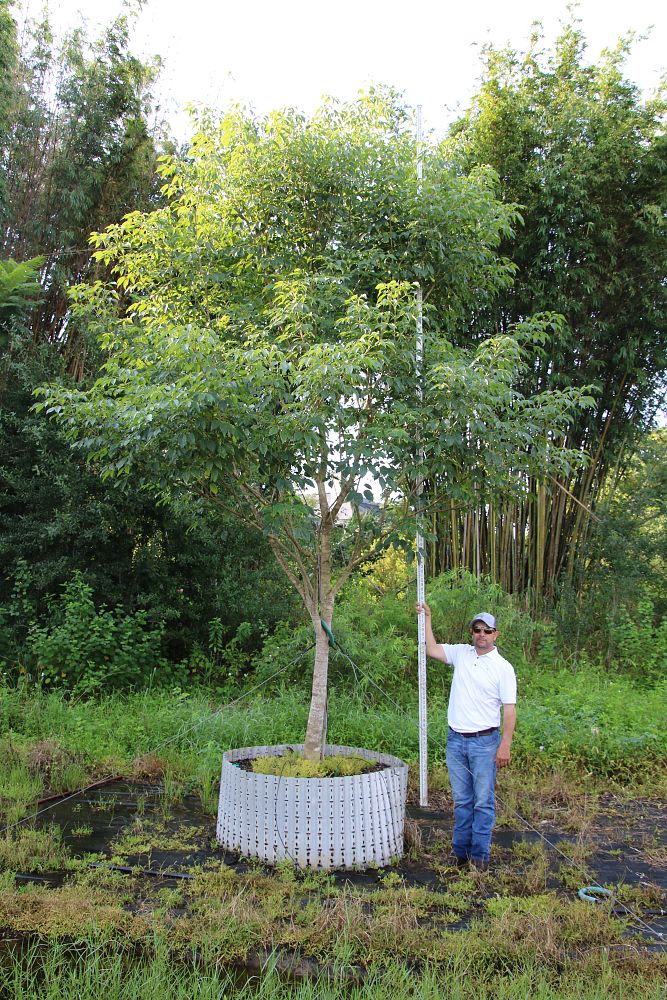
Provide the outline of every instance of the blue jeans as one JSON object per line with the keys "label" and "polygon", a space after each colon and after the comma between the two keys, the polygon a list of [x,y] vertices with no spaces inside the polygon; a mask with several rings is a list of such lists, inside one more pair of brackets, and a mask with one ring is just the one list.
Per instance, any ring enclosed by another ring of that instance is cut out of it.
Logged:
{"label": "blue jeans", "polygon": [[492,833],[495,822],[495,802],[496,754],[500,741],[500,734],[498,730],[487,735],[467,738],[449,728],[448,732],[446,758],[454,803],[453,853],[460,859],[473,859],[488,863]]}

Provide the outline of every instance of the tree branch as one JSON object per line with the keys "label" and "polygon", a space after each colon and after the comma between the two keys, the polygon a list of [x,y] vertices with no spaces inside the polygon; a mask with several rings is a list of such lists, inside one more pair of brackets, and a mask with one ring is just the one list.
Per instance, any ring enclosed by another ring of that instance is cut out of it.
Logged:
{"label": "tree branch", "polygon": [[275,557],[281,567],[301,598],[305,608],[312,617],[314,602],[314,598],[312,587],[307,579],[300,580],[290,566],[281,549],[280,543],[276,536],[269,534],[269,542]]}

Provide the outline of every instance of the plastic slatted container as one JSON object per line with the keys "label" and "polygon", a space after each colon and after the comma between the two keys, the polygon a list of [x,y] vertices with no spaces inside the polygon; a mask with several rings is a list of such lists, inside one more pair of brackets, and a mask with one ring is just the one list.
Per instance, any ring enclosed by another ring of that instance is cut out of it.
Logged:
{"label": "plastic slatted container", "polygon": [[380,770],[355,776],[319,778],[299,778],[259,774],[240,768],[237,762],[260,756],[281,756],[286,749],[303,750],[303,745],[290,745],[251,747],[228,751],[223,755],[217,827],[217,841],[226,849],[273,864],[286,859],[301,868],[324,869],[359,869],[371,866],[384,867],[402,855],[408,768],[399,758],[362,749],[327,745],[325,755],[357,755],[386,766]]}

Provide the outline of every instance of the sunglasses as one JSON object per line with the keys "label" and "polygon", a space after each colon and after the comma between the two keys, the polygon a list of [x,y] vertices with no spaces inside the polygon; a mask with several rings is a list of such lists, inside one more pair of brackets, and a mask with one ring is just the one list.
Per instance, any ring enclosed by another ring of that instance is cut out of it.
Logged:
{"label": "sunglasses", "polygon": [[492,628],[473,627],[472,630],[473,633],[478,634],[484,633],[486,635],[491,635],[497,630]]}

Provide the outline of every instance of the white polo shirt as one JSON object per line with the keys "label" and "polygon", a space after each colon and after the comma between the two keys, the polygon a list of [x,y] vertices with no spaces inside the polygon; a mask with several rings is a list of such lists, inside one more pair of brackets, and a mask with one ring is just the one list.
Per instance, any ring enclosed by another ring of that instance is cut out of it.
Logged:
{"label": "white polo shirt", "polygon": [[479,657],[474,646],[467,644],[441,644],[447,661],[454,669],[448,708],[448,725],[457,732],[475,732],[500,725],[500,710],[502,704],[516,704],[517,688],[515,672],[512,665],[495,649]]}

